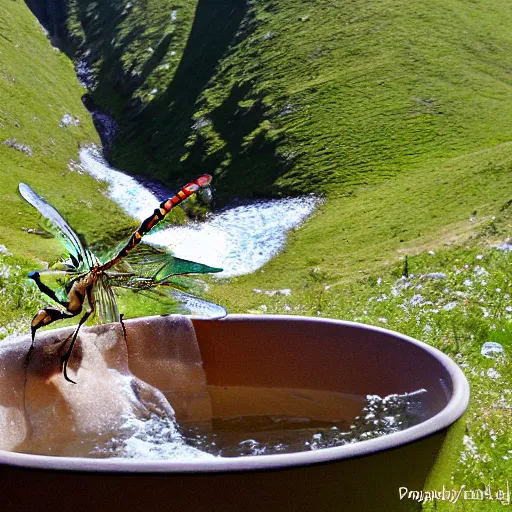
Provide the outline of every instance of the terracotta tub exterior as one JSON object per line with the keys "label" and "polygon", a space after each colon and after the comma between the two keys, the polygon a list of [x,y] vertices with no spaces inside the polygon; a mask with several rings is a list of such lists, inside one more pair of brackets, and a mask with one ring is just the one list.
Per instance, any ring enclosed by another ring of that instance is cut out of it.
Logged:
{"label": "terracotta tub exterior", "polygon": [[[462,415],[468,405],[469,389],[465,376],[452,360],[437,350],[411,338],[383,329],[345,321],[291,316],[231,315],[222,320],[194,320],[192,324],[199,351],[179,356],[189,362],[179,372],[189,375],[199,371],[202,358],[204,378],[196,374],[194,383],[206,379],[201,389],[192,389],[194,400],[187,399],[187,407],[175,407],[178,420],[188,421],[205,415],[286,414],[337,420],[344,415],[354,416],[358,410],[343,410],[343,403],[326,400],[328,396],[407,393],[421,388],[427,389],[429,419],[401,432],[344,446],[300,453],[193,461],[145,461],[44,456],[0,450],[0,484],[2,491],[2,510],[207,511],[324,511],[417,510],[418,503],[399,499],[399,488],[422,489],[450,428]],[[150,317],[126,322],[129,368],[139,378],[157,386],[169,398],[176,390],[165,360],[176,356],[171,317]],[[42,344],[54,337],[70,335],[72,327],[44,333]],[[158,345],[150,345],[143,335],[149,331],[157,333]],[[10,394],[0,377],[0,389]],[[105,327],[89,327],[91,333]],[[192,396],[190,389],[178,392]]]}

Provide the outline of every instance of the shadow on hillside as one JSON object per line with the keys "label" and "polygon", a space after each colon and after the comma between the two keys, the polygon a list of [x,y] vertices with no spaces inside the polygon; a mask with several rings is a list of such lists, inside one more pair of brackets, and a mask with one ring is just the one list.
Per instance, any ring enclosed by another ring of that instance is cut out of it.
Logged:
{"label": "shadow on hillside", "polygon": [[67,35],[65,27],[65,23],[67,16],[67,7],[66,0],[25,0],[26,4],[42,25],[48,31],[53,45],[60,48],[66,39]]}
{"label": "shadow on hillside", "polygon": [[[226,143],[222,149],[210,155],[208,149],[208,140],[194,126],[201,96],[208,87],[212,79],[223,80],[218,68],[222,61],[235,46],[251,34],[253,26],[248,4],[239,0],[199,0],[190,34],[179,65],[168,88],[127,122],[115,148],[115,163],[136,172],[140,172],[169,184],[176,185],[191,176],[205,172],[214,173],[222,165],[222,175],[216,177],[216,188],[222,201],[228,199],[228,195],[249,196],[269,196],[272,192],[272,185],[280,174],[286,171],[287,166],[277,154],[278,140],[268,141],[264,132],[256,130],[266,118],[266,111],[261,97],[256,97],[252,92],[252,85],[242,79],[231,87],[222,103],[208,113],[208,120],[221,139]],[[250,99],[251,107],[241,108],[238,103]],[[185,147],[192,134],[194,142],[192,147]],[[244,69],[239,69],[240,78],[244,75]]]}
{"label": "shadow on hillside", "polygon": [[[228,189],[230,195],[241,197],[268,197],[273,191],[273,184],[278,177],[289,169],[291,162],[286,162],[278,154],[277,150],[280,138],[269,140],[266,136],[266,130],[261,128],[261,124],[267,117],[262,97],[255,97],[251,92],[251,84],[247,82],[240,85],[235,83],[226,99],[208,115],[212,126],[219,136],[226,143],[222,149],[212,154],[207,154],[208,140],[201,136],[197,136],[194,144],[189,150],[189,154],[183,165],[189,173],[200,169],[212,174],[221,167],[223,172],[216,181],[216,188],[220,191],[219,198],[222,202],[230,198],[225,194]],[[240,102],[251,99],[251,105],[244,108],[240,107]]]}
{"label": "shadow on hillside", "polygon": [[[190,33],[182,57],[172,80],[167,89],[133,117],[124,131],[125,140],[120,141],[121,146],[129,148],[133,143],[145,152],[152,168],[158,168],[158,161],[164,157],[167,168],[176,169],[180,167],[180,158],[191,129],[198,99],[216,73],[217,66],[233,42],[248,9],[247,4],[238,0],[221,0],[214,2],[207,0],[199,0]],[[166,175],[160,172],[160,178],[165,179]]]}
{"label": "shadow on hillside", "polygon": [[82,49],[87,50],[89,65],[99,60],[101,64],[97,76],[98,87],[92,94],[92,98],[99,104],[105,103],[112,94],[109,90],[113,88],[116,92],[127,98],[135,87],[130,71],[125,72],[122,65],[122,58],[124,49],[137,38],[137,26],[133,27],[128,34],[121,36],[121,26],[129,13],[125,7],[126,2],[122,0],[110,0],[106,2],[91,3],[90,0],[76,0],[76,14],[85,38],[81,43]]}
{"label": "shadow on hillside", "polygon": [[151,56],[144,64],[142,68],[140,80],[143,84],[152,72],[162,61],[166,55],[169,49],[171,43],[174,37],[174,33],[167,33],[158,43],[156,48]]}
{"label": "shadow on hillside", "polygon": [[[147,17],[131,15],[125,0],[110,0],[106,2],[92,2],[88,0],[76,0],[74,8],[80,30],[75,30],[71,46],[80,47],[80,54],[87,50],[89,63],[99,63],[96,89],[90,94],[92,103],[116,115],[121,129],[111,149],[114,164],[129,172],[160,180],[169,185],[176,185],[201,172],[216,174],[216,189],[227,199],[228,195],[249,196],[269,196],[276,178],[288,168],[277,152],[278,140],[268,138],[260,127],[267,117],[263,99],[253,93],[251,84],[244,80],[247,70],[236,69],[239,80],[233,84],[231,79],[222,95],[222,103],[214,106],[199,105],[203,92],[207,90],[213,78],[222,83],[223,77],[218,67],[234,48],[252,34],[256,23],[249,10],[249,2],[238,0],[198,0],[193,23],[180,61],[171,82],[147,104],[143,105],[134,93],[166,58],[176,32],[167,32],[168,18],[158,20],[161,26],[153,26]],[[225,146],[213,153],[209,148],[210,141],[194,126],[196,113],[202,106],[207,113],[208,121]],[[152,41],[142,37],[149,27],[154,35]],[[141,44],[154,49],[148,53],[140,51]],[[43,0],[45,5],[64,0]],[[143,2],[134,2],[133,6],[140,8]],[[242,101],[251,107],[239,107]]]}

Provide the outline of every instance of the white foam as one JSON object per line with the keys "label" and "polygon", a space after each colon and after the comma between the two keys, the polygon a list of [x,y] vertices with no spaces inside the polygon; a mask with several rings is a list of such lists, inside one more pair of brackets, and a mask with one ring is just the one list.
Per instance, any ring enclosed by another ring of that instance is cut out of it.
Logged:
{"label": "white foam", "polygon": [[80,161],[81,165],[85,171],[98,180],[105,181],[109,184],[109,196],[116,202],[130,215],[141,221],[150,215],[158,205],[160,201],[148,190],[134,179],[124,173],[110,167],[104,160],[96,147],[81,148],[80,155]]}
{"label": "white foam", "polygon": [[138,418],[134,416],[126,415],[124,421],[116,435],[109,441],[101,446],[97,446],[94,455],[107,455],[112,457],[145,460],[205,460],[214,458],[214,455],[202,451],[186,444],[176,428],[174,422],[169,419],[155,416],[145,419]]}

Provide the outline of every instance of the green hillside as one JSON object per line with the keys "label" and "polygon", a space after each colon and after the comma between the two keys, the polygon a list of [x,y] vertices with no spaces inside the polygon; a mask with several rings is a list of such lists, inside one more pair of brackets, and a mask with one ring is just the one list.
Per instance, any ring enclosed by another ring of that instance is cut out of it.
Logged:
{"label": "green hillside", "polygon": [[[1,226],[0,243],[6,245],[9,250],[35,257],[49,256],[50,246],[55,252],[56,244],[26,232],[21,228],[36,229],[36,213],[17,193],[18,182],[24,181],[58,208],[76,229],[82,230],[89,240],[105,239],[107,235],[120,227],[133,224],[104,195],[92,178],[68,167],[71,160],[78,161],[78,149],[82,143],[99,141],[90,117],[80,100],[85,91],[77,82],[72,62],[62,53],[52,47],[42,28],[22,1],[3,2],[0,11],[0,166],[2,178],[0,209]],[[79,125],[59,126],[66,113],[79,121]]]}
{"label": "green hillside", "polygon": [[506,0],[466,2],[462,0],[435,1],[421,4],[399,1],[349,2],[289,0],[285,2],[258,0],[249,4],[235,0],[213,2],[188,0],[179,3],[169,0],[91,2],[87,0],[72,0],[70,27],[75,41],[81,41],[91,52],[91,58],[100,76],[97,100],[119,116],[123,130],[112,155],[115,165],[174,184],[201,169],[215,174],[218,198],[300,192],[355,193],[361,185],[374,184],[428,165],[438,165],[438,161],[496,146],[511,139],[512,95],[510,69],[512,62],[512,8]]}
{"label": "green hillside", "polygon": [[[52,47],[42,28],[22,1],[3,1],[0,11],[0,170],[2,178],[0,209],[0,244],[6,246],[0,253],[0,338],[11,332],[26,331],[29,319],[44,301],[27,283],[26,272],[56,258],[61,250],[55,241],[32,233],[41,232],[36,211],[22,199],[18,192],[18,183],[25,182],[59,209],[70,223],[90,241],[110,242],[133,225],[133,221],[125,216],[119,208],[104,196],[104,186],[98,187],[96,180],[68,165],[72,160],[77,161],[79,145],[88,142],[100,142],[89,115],[80,100],[85,91],[77,82],[72,62],[61,52]],[[66,113],[79,121],[77,125],[59,126]]]}

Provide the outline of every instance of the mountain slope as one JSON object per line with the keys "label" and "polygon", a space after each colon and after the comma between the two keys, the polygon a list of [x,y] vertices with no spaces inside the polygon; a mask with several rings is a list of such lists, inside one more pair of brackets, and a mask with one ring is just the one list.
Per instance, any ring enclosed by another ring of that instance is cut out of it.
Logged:
{"label": "mountain slope", "polygon": [[[72,63],[64,54],[52,47],[42,28],[23,2],[9,2],[2,3],[0,14],[0,163],[2,175],[0,214],[1,223],[0,242],[19,254],[41,257],[55,256],[56,246],[53,242],[23,231],[22,228],[37,228],[37,214],[19,195],[17,188],[20,181],[26,182],[60,210],[75,229],[84,231],[90,241],[105,238],[105,233],[113,233],[131,223],[117,206],[111,204],[91,177],[77,172],[68,166],[71,159],[78,160],[78,147],[84,142],[98,142],[98,138],[89,115],[80,100],[85,91],[77,82]],[[67,114],[79,122],[61,126],[63,118]]]}
{"label": "mountain slope", "polygon": [[422,5],[384,0],[369,3],[356,0],[341,3],[325,0],[313,2],[257,0],[251,3],[228,0],[216,2],[185,0],[178,4],[169,0],[95,2],[72,0],[69,25],[73,38],[91,51],[90,59],[98,72],[97,101],[116,114],[123,128],[112,154],[116,166],[175,185],[200,169],[215,174],[218,198],[222,201],[231,197],[319,191],[330,194],[354,192],[361,185],[376,183],[437,161],[480,150],[511,140],[512,88],[510,71],[512,64],[512,8],[507,1],[478,0],[470,3],[461,0],[435,1]]}

